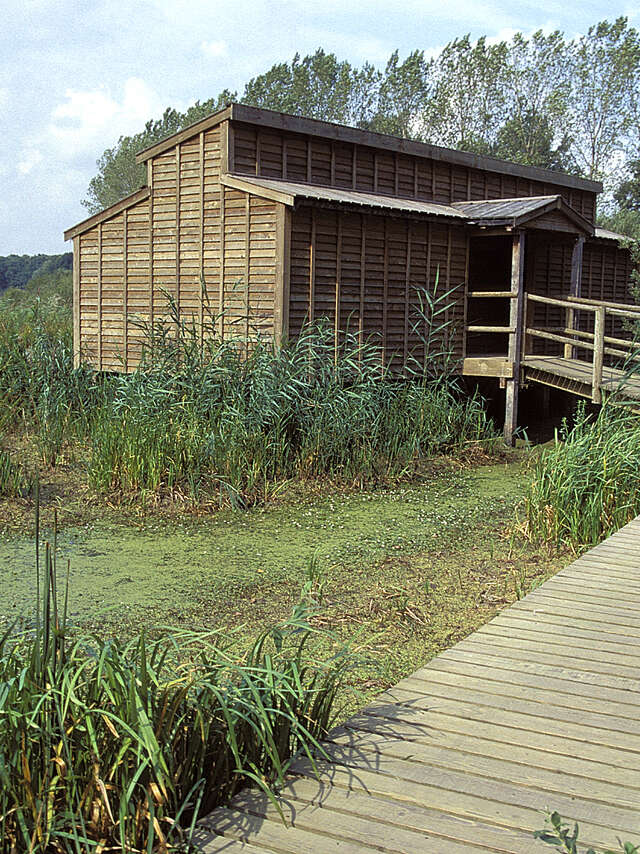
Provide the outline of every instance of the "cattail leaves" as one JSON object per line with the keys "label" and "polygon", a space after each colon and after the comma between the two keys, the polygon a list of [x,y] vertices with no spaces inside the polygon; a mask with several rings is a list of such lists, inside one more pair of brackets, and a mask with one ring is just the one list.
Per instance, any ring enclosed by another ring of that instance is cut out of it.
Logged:
{"label": "cattail leaves", "polygon": [[0,640],[0,852],[80,852],[111,849],[154,852],[186,849],[197,819],[251,781],[272,796],[272,786],[282,780],[293,757],[300,751],[311,757],[321,750],[320,740],[330,726],[350,663],[350,653],[343,647],[327,658],[320,650],[335,641],[313,629],[315,579],[306,586],[290,620],[262,634],[246,652],[215,632],[177,631],[152,640],[142,635],[126,642],[83,635],[66,623],[66,611],[55,606],[55,550],[46,548],[39,621],[22,632],[8,632]]}

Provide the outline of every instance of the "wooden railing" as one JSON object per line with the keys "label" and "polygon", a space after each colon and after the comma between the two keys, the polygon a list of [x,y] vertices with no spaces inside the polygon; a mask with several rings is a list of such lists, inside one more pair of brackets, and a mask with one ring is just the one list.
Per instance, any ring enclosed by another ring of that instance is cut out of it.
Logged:
{"label": "wooden railing", "polygon": [[[531,338],[537,338],[563,344],[563,355],[565,359],[576,359],[576,350],[592,351],[592,400],[597,403],[602,402],[602,385],[604,361],[604,356],[612,356],[628,362],[640,361],[640,343],[636,340],[629,340],[605,334],[607,317],[627,318],[640,324],[640,306],[632,306],[619,303],[593,300],[570,296],[565,299],[546,297],[529,293],[525,295],[524,330],[521,360],[533,354],[529,353]],[[561,327],[537,327],[532,323],[534,303],[559,307],[565,310],[565,325]],[[580,312],[594,315],[593,332],[576,328],[576,322]]]}

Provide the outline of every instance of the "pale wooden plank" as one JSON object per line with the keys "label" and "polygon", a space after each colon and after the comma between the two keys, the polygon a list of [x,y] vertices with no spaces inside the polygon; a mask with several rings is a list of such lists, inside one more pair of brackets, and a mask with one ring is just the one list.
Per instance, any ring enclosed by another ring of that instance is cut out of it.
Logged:
{"label": "pale wooden plank", "polygon": [[[409,742],[402,739],[391,739],[375,734],[362,735],[356,740],[349,734],[332,735],[332,743],[341,748],[344,763],[349,765],[349,755],[354,748],[363,753],[376,753],[381,755],[425,765],[425,775],[431,777],[438,776],[433,769],[443,768],[490,778],[555,793],[579,798],[584,801],[593,801],[636,809],[640,808],[640,788],[621,789],[619,779],[614,781],[601,780],[580,774],[571,774],[563,764],[547,767],[531,763],[531,753],[523,751],[519,754],[509,752],[509,758],[488,753],[469,750],[467,744],[459,743],[454,747],[448,743],[436,744]],[[527,762],[523,763],[514,759],[517,755],[527,757]]]}
{"label": "pale wooden plank", "polygon": [[[432,827],[413,831],[404,824],[388,822],[388,815],[374,816],[370,813],[363,817],[350,810],[345,811],[335,810],[333,798],[320,805],[312,801],[297,801],[285,796],[279,800],[279,805],[288,824],[298,829],[303,829],[322,835],[323,839],[335,837],[339,839],[367,845],[382,851],[404,853],[431,847],[442,852],[459,852],[463,854],[479,854],[487,850],[485,846],[445,838],[442,833]],[[249,792],[240,795],[232,801],[232,808],[250,811],[252,815],[276,822],[281,820],[278,809],[265,795]]]}
{"label": "pale wooden plank", "polygon": [[476,820],[465,819],[426,807],[398,803],[393,800],[375,797],[360,791],[328,786],[319,781],[301,777],[290,781],[280,794],[284,797],[290,797],[298,801],[322,804],[331,802],[332,808],[361,817],[371,817],[375,820],[420,831],[438,832],[449,839],[463,842],[480,844],[492,851],[509,852],[516,850],[522,853],[544,851],[539,842],[535,841],[527,831],[516,831]]}
{"label": "pale wooden plank", "polygon": [[[539,827],[542,813],[547,805],[537,806],[544,801],[544,795],[534,792],[527,798],[528,790],[476,779],[451,772],[442,772],[436,781],[417,766],[397,760],[387,760],[384,772],[371,768],[367,762],[357,756],[349,766],[320,761],[315,764],[321,780],[338,787],[359,791],[401,802],[437,810],[444,814],[470,818],[506,828],[525,830]],[[606,825],[598,824],[595,816],[588,816],[580,820],[582,839],[588,844],[603,846],[615,844],[616,834]],[[560,806],[569,820],[577,820],[577,813],[583,814],[579,803],[567,798]],[[295,772],[316,780],[316,771],[307,760],[300,760],[293,764]],[[637,814],[630,810],[625,812],[625,819],[639,821]],[[431,854],[430,848],[425,848],[423,854]],[[513,854],[520,854],[520,849],[514,849]]]}

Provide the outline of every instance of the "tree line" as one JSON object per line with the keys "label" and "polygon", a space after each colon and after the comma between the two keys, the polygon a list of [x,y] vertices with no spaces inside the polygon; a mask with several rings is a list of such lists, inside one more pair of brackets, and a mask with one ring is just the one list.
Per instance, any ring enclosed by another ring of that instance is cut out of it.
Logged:
{"label": "tree line", "polygon": [[34,278],[58,273],[58,271],[70,271],[72,267],[72,252],[56,255],[37,254],[33,255],[19,255],[13,254],[6,256],[0,256],[0,293],[11,288],[23,288]]}
{"label": "tree line", "polygon": [[135,165],[135,152],[174,133],[232,101],[376,131],[602,180],[608,192],[609,212],[640,208],[640,35],[623,16],[612,22],[600,21],[585,34],[569,40],[559,29],[548,34],[540,30],[528,37],[520,33],[497,43],[483,36],[474,42],[469,35],[452,40],[434,58],[417,49],[403,59],[396,50],[382,69],[367,63],[357,66],[322,50],[272,66],[268,71],[248,81],[241,92],[226,90],[182,113],[169,107],[160,119],[149,121],[137,135],[120,137],[116,145],[103,153],[83,204],[93,213],[109,206],[145,183],[145,168]]}

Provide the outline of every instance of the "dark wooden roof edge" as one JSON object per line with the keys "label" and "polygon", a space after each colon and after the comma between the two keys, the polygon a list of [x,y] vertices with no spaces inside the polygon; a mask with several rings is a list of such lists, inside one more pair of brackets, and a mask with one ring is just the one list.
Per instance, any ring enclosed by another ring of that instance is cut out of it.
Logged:
{"label": "dark wooden roof edge", "polygon": [[80,234],[85,232],[96,225],[114,216],[138,203],[146,199],[150,196],[150,188],[145,186],[100,212],[91,216],[70,228],[64,232],[64,241],[69,240]]}
{"label": "dark wooden roof edge", "polygon": [[158,143],[139,152],[135,161],[141,163],[202,131],[215,126],[226,119],[309,135],[326,137],[342,141],[413,155],[431,158],[473,168],[521,177],[596,193],[602,192],[602,183],[576,176],[543,168],[523,165],[484,155],[480,155],[338,124],[269,110],[236,103],[232,103],[225,108],[216,112]]}

